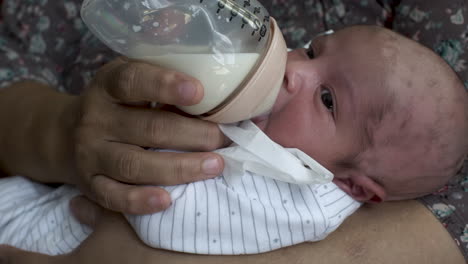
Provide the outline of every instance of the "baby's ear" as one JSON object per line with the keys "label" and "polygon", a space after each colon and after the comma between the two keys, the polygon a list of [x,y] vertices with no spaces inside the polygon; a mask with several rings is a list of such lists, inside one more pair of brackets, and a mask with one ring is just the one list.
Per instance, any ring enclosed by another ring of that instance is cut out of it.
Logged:
{"label": "baby's ear", "polygon": [[333,181],[338,187],[344,191],[354,199],[361,202],[378,203],[383,201],[386,199],[387,195],[384,187],[369,177],[364,175],[357,174],[353,174],[346,178],[335,178]]}

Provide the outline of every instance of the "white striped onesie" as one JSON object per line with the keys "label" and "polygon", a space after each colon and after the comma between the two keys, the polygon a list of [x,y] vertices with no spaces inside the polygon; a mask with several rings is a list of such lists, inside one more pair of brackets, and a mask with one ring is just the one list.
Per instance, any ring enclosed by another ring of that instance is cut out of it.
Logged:
{"label": "white striped onesie", "polygon": [[[164,187],[170,192],[174,203],[169,209],[155,214],[139,216],[126,216],[141,239],[147,244],[153,247],[185,252],[203,254],[250,254],[264,252],[308,241],[319,241],[337,228],[345,218],[355,211],[361,205],[332,183],[315,185],[294,185],[259,176],[248,175],[243,176],[239,189],[228,187],[222,177],[193,183],[169,187]],[[69,211],[68,201],[80,193],[72,186],[64,186],[54,189],[28,180],[22,177],[0,178],[0,244],[7,244],[24,249],[54,255],[70,252],[76,247],[90,234],[91,230],[74,219]]]}

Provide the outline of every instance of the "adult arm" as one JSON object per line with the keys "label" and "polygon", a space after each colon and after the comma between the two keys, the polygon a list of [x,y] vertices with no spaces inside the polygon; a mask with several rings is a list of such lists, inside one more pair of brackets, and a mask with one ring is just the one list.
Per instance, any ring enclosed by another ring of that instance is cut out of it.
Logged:
{"label": "adult arm", "polygon": [[65,112],[65,106],[73,101],[73,96],[59,93],[42,83],[31,81],[25,81],[12,84],[0,91],[0,124],[4,129],[0,129],[0,170],[7,175],[23,175],[42,182],[66,183],[70,181],[69,177],[73,171],[71,155],[71,144],[68,140],[68,135],[72,134],[73,117]]}
{"label": "adult arm", "polygon": [[306,243],[264,254],[241,256],[207,256],[186,254],[154,249],[148,247],[139,240],[123,217],[118,214],[107,212],[95,213],[100,210],[93,206],[80,206],[82,213],[81,218],[85,218],[87,222],[95,223],[95,231],[79,248],[69,255],[53,257],[19,251],[11,248],[0,248],[0,257],[8,263],[27,263],[34,259],[36,263],[160,263],[171,264],[186,263],[215,264],[219,263],[232,264],[260,264],[264,263],[272,264],[297,263],[295,264],[322,263],[326,264],[339,263],[360,264],[371,263],[392,264],[396,263],[429,264],[449,263],[454,264],[461,264],[466,263],[453,240],[432,213],[418,202],[414,201],[403,201],[363,207],[348,219],[338,230],[322,241],[314,243]]}

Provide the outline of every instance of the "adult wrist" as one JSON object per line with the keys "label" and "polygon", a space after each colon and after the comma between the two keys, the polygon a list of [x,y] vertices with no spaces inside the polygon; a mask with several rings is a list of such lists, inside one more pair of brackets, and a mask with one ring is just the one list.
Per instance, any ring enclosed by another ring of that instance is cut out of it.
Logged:
{"label": "adult wrist", "polygon": [[47,97],[47,101],[52,100],[57,103],[53,107],[46,109],[42,113],[41,120],[46,120],[49,124],[42,133],[44,138],[43,145],[41,149],[46,160],[46,170],[53,174],[51,180],[55,182],[71,184],[76,184],[75,180],[77,173],[74,155],[74,130],[78,114],[77,108],[79,97],[77,96],[62,93],[54,92]]}
{"label": "adult wrist", "polygon": [[75,100],[73,96],[57,92],[52,88],[38,82],[18,82],[0,91],[0,124],[10,129],[0,131],[0,168],[9,175],[22,175],[41,182],[69,182],[69,173],[73,171],[70,167],[72,157],[70,150],[71,142],[67,142],[71,135],[67,135],[70,129],[72,121],[64,122],[66,113]]}

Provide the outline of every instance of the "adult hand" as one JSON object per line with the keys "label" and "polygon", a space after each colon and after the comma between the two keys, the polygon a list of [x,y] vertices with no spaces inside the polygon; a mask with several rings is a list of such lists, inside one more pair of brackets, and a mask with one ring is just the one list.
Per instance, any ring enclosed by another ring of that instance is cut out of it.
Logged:
{"label": "adult hand", "polygon": [[170,196],[163,188],[133,185],[173,185],[211,178],[222,172],[223,160],[218,154],[208,152],[184,153],[147,151],[145,147],[194,151],[210,151],[223,146],[224,136],[214,123],[184,116],[158,108],[150,108],[150,102],[172,105],[190,105],[199,102],[203,96],[203,90],[199,81],[189,76],[145,63],[118,58],[101,68],[82,96],[78,97],[77,102],[73,104],[73,110],[79,114],[74,129],[74,152],[78,175],[71,179],[71,183],[76,184],[86,195],[106,208],[116,211],[133,214],[143,214],[155,212],[165,209],[170,205]]}

